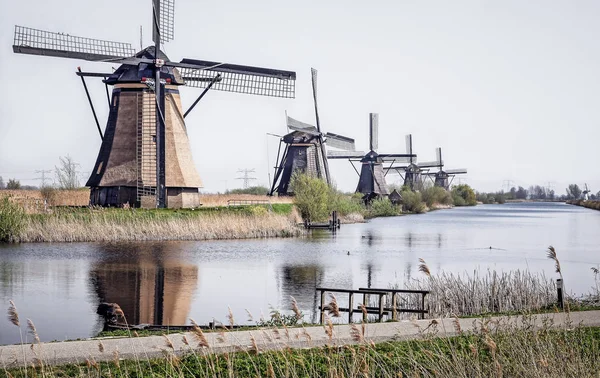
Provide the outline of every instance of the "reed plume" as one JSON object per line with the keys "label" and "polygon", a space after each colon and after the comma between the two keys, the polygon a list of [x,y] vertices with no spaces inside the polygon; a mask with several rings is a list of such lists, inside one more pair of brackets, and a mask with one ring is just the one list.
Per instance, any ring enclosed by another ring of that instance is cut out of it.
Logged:
{"label": "reed plume", "polygon": [[232,330],[235,323],[234,317],[232,311],[230,307],[228,307],[228,313],[227,317],[229,322],[230,328],[231,326]]}
{"label": "reed plume", "polygon": [[28,327],[29,331],[33,337],[34,339],[34,343],[40,343],[40,339],[35,326],[32,320],[28,319],[27,318]]}
{"label": "reed plume", "polygon": [[419,261],[420,263],[418,269],[421,272],[425,274],[429,277],[431,276],[431,274],[429,268],[426,263],[424,259],[420,258],[419,257]]}
{"label": "reed plume", "polygon": [[547,252],[547,257],[555,262],[555,272],[559,274],[562,279],[562,275],[560,263],[555,249],[553,246],[549,246]]}
{"label": "reed plume", "polygon": [[290,296],[292,301],[292,309],[295,315],[296,319],[297,320],[303,319],[302,318],[303,316],[301,312],[298,307],[297,302],[293,296]]}
{"label": "reed plume", "polygon": [[332,294],[330,294],[330,301],[325,307],[325,308],[330,316],[339,317],[341,316],[339,309],[339,306],[338,306],[336,297]]}
{"label": "reed plume", "polygon": [[199,342],[199,346],[209,348],[210,346],[203,332],[196,322],[192,319],[190,317],[190,320],[193,326],[192,328],[192,332]]}
{"label": "reed plume", "polygon": [[16,307],[13,301],[9,300],[8,318],[10,322],[14,325],[20,328],[20,324],[18,312]]}

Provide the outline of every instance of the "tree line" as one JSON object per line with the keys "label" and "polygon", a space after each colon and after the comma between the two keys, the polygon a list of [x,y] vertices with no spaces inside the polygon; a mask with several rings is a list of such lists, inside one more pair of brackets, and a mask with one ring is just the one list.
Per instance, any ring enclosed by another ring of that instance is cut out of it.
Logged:
{"label": "tree line", "polygon": [[3,177],[0,175],[0,189],[15,190],[33,190],[53,188],[64,190],[71,190],[80,188],[81,186],[78,174],[79,174],[78,168],[79,164],[74,161],[69,155],[63,157],[59,157],[60,164],[54,168],[54,179],[51,185],[44,182],[39,186],[22,185],[19,179],[11,178],[5,183]]}

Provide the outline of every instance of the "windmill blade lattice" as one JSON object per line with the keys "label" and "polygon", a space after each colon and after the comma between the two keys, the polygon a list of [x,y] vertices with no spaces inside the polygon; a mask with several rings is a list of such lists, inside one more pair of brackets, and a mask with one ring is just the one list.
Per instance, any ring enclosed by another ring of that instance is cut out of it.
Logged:
{"label": "windmill blade lattice", "polygon": [[90,61],[104,61],[117,60],[130,57],[134,55],[135,51],[130,43],[119,42],[87,38],[74,36],[67,34],[40,30],[16,25],[15,29],[13,45],[13,51],[17,53],[87,60]]}
{"label": "windmill blade lattice", "polygon": [[230,92],[285,98],[295,98],[295,82],[296,76],[295,72],[269,69],[260,67],[237,65],[210,61],[206,61],[190,59],[183,59],[180,64],[171,62],[164,64],[169,66],[178,67],[187,86],[201,88],[206,88],[217,75],[221,74],[221,79],[215,82],[211,89]]}

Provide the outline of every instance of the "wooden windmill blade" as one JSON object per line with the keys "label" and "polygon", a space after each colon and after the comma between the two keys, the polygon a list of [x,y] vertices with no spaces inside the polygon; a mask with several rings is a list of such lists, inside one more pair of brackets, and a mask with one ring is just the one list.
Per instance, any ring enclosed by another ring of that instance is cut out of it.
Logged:
{"label": "wooden windmill blade", "polygon": [[55,32],[45,31],[16,25],[14,35],[13,50],[16,53],[76,59],[92,61],[104,61],[111,62],[115,61],[119,62],[123,59],[132,57],[136,52],[130,43],[126,43],[73,36],[68,34]]}
{"label": "wooden windmill blade", "polygon": [[311,68],[311,77],[313,96],[315,112],[315,116],[317,131],[322,134],[319,137],[319,141],[320,145],[321,159],[318,159],[317,164],[319,164],[322,160],[326,180],[327,184],[331,186],[331,181],[328,163],[327,158],[327,154],[325,146],[323,142],[323,135],[321,132],[320,121],[318,109],[317,92],[317,76],[318,72],[315,68]]}
{"label": "wooden windmill blade", "polygon": [[439,166],[440,170],[442,169],[444,164],[442,158],[442,154],[441,147],[437,147],[439,148],[436,148],[436,158],[439,163]]}
{"label": "wooden windmill blade", "polygon": [[328,151],[327,154],[327,159],[353,159],[355,160],[363,158],[365,156],[365,152],[363,151]]}
{"label": "wooden windmill blade", "polygon": [[[412,141],[412,134],[409,134],[405,136],[406,150],[407,154],[413,154]],[[416,159],[409,161],[412,163],[416,163]]]}
{"label": "wooden windmill blade", "polygon": [[291,117],[287,116],[287,127],[292,130],[296,131],[300,131],[314,136],[319,136],[322,135],[318,132],[316,127],[312,125],[299,121]]}
{"label": "wooden windmill blade", "polygon": [[295,98],[295,87],[296,73],[291,71],[285,71],[260,67],[231,64],[219,62],[190,59],[185,58],[180,63],[172,62],[165,62],[165,66],[178,67],[187,86],[200,88],[207,88],[216,76],[221,75],[220,79],[212,85],[213,90],[265,96],[287,98]]}
{"label": "wooden windmill blade", "polygon": [[329,146],[343,150],[350,151],[355,151],[355,139],[336,134],[328,132],[324,135],[326,139],[325,138],[325,143]]}
{"label": "wooden windmill blade", "polygon": [[450,175],[463,174],[467,174],[467,169],[465,168],[460,168],[458,169],[449,169],[445,171],[446,173]]}
{"label": "wooden windmill blade", "polygon": [[369,147],[371,151],[376,151],[378,148],[378,134],[379,118],[377,113],[370,113],[369,134],[370,142]]}

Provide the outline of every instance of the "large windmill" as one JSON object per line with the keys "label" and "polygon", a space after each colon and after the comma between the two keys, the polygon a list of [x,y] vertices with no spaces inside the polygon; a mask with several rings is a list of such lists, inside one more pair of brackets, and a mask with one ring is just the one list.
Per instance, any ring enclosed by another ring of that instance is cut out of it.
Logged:
{"label": "large windmill", "polygon": [[[160,49],[161,44],[174,38],[174,0],[152,0],[153,13],[152,24],[154,45],[136,53],[130,44],[86,38],[16,26],[13,47],[15,53],[49,56],[121,64],[113,73],[76,72],[82,80],[102,141],[96,164],[86,185],[91,187],[90,205],[119,206],[125,203],[155,207],[192,207],[199,204],[198,189],[202,184],[193,162],[184,119],[209,89],[275,97],[294,98],[296,73],[294,72],[191,59],[172,62]],[[103,134],[85,83],[85,77],[99,77],[104,79],[110,109],[106,128]],[[185,114],[182,110],[178,87],[182,85],[205,89]],[[109,85],[113,86],[112,98],[107,90]]]}
{"label": "large windmill", "polygon": [[[301,122],[286,115],[287,127],[291,132],[281,137],[278,152],[273,183],[270,192],[270,196],[276,192],[280,195],[292,195],[290,184],[292,176],[296,171],[323,179],[331,186],[331,178],[326,157],[325,144],[332,147],[348,151],[354,151],[354,139],[331,133],[323,133],[319,117],[317,101],[317,71],[313,67],[311,71],[314,106],[315,110],[316,126]],[[283,143],[285,147],[282,155],[281,147]]]}
{"label": "large windmill", "polygon": [[455,176],[461,174],[467,174],[467,168],[459,169],[443,169],[444,164],[442,158],[441,146],[436,149],[437,162],[439,162],[439,165],[435,166],[439,169],[435,172],[427,172],[426,175],[434,180],[434,185],[449,190],[451,184]]}
{"label": "large windmill", "polygon": [[[386,184],[383,163],[391,163],[391,164],[411,161],[417,157],[410,152],[406,154],[384,154],[376,152],[378,149],[378,113],[370,113],[369,118],[369,152],[366,153],[358,151],[330,151],[327,156],[328,159],[348,159],[359,176],[359,180],[356,191],[363,194],[363,200],[368,201],[379,196],[386,196],[390,194]],[[354,161],[360,161],[361,165],[360,173],[354,165]]]}

